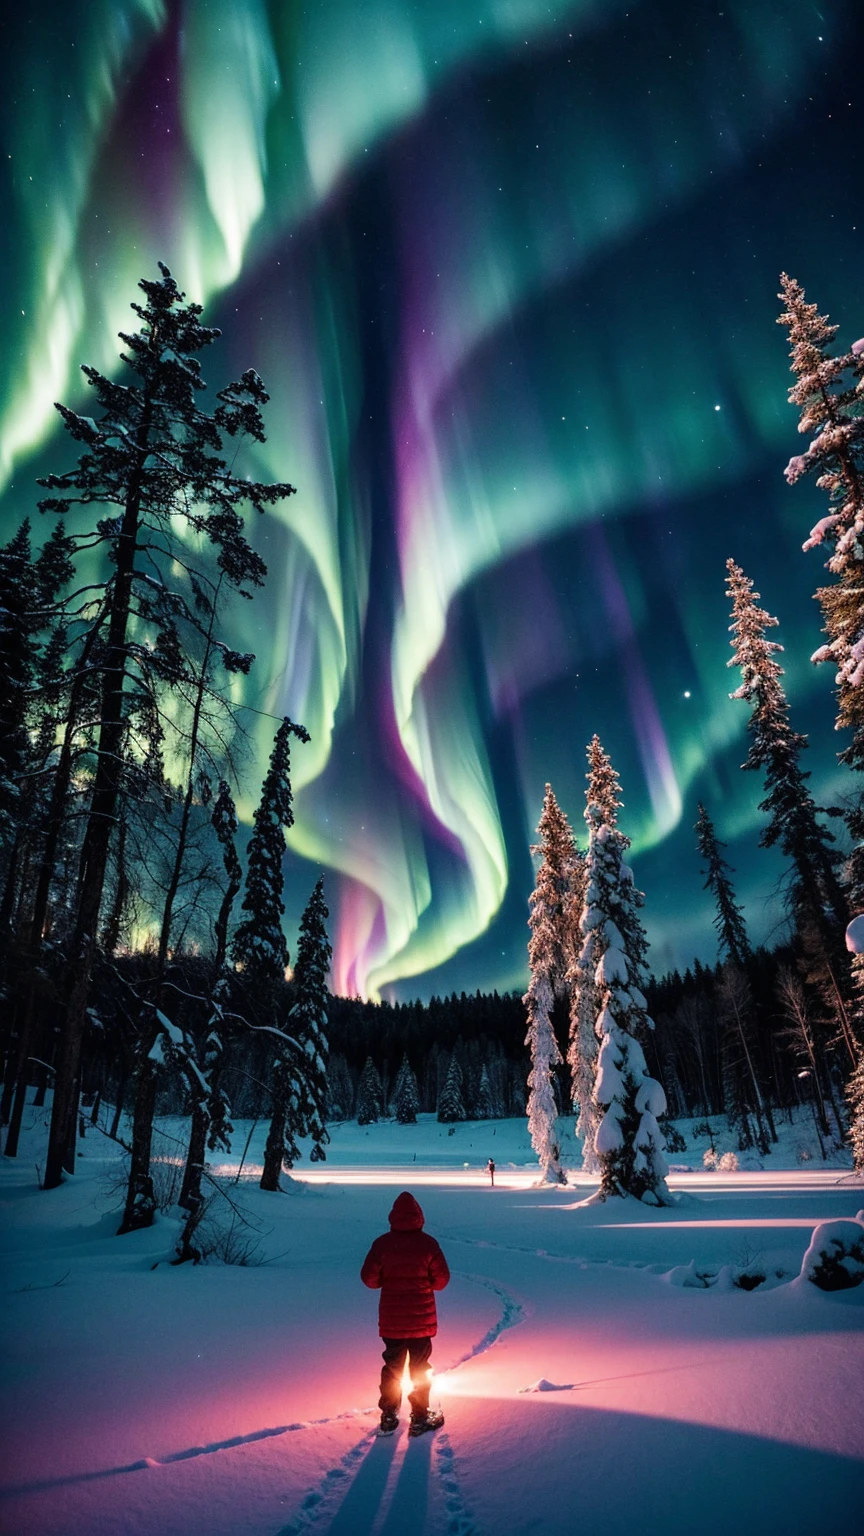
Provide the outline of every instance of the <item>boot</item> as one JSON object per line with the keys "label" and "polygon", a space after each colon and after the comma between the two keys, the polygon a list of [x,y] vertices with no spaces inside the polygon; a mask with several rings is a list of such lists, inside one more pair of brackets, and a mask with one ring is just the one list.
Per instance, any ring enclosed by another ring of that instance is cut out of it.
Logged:
{"label": "boot", "polygon": [[440,1427],[444,1424],[444,1414],[439,1410],[430,1410],[424,1413],[418,1414],[412,1413],[409,1429],[409,1437],[417,1437],[427,1432],[433,1431]]}

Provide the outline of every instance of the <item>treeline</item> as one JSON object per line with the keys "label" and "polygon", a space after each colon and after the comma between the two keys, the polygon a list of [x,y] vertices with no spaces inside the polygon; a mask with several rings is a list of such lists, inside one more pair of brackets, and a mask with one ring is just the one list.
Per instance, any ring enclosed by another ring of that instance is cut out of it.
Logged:
{"label": "treeline", "polygon": [[[51,1189],[73,1168],[83,1104],[108,1135],[128,1124],[129,1176],[122,1231],[153,1221],[152,1126],[160,1109],[188,1116],[182,1199],[190,1214],[183,1255],[190,1256],[208,1153],[228,1144],[232,1114],[268,1120],[262,1185],[273,1190],[308,1138],[315,1158],[325,1156],[325,1116],[410,1120],[424,1110],[450,1121],[526,1112],[545,1175],[561,1177],[556,1116],[575,1107],[587,1161],[604,1190],[665,1200],[661,1134],[664,1098],[671,1115],[727,1116],[742,1146],[768,1147],[776,1136],[775,1115],[807,1102],[826,1150],[848,1129],[857,1166],[864,1164],[864,953],[846,953],[845,925],[864,910],[864,796],[851,780],[845,806],[825,809],[814,801],[783,686],[775,618],[760,607],[751,579],[730,559],[727,566],[738,699],[750,706],[747,770],[763,779],[761,843],[785,858],[789,946],[754,953],[709,807],[700,806],[695,842],[715,905],[719,966],[652,981],[639,893],[629,869],[617,774],[596,736],[588,747],[587,846],[580,845],[547,786],[531,905],[530,982],[526,997],[473,995],[381,1006],[327,996],[330,945],[322,880],[305,908],[292,972],[282,927],[284,834],[293,821],[290,754],[309,740],[302,724],[278,719],[244,864],[238,850],[235,799],[250,757],[237,686],[255,658],[231,643],[232,607],[256,597],[267,570],[246,535],[246,521],[293,494],[291,485],[258,483],[248,451],[264,440],[265,386],[252,370],[218,392],[206,411],[199,355],[218,338],[163,267],[158,281],[143,281],[117,382],[85,367],[95,416],[58,407],[78,461],[41,481],[48,533],[38,540],[27,521],[0,552],[0,967],[5,1155],[16,1156],[27,1087],[54,1088],[43,1182]],[[782,280],[802,428],[812,439],[785,471],[790,484],[812,471],[831,502],[807,543],[825,549],[833,582],[819,591],[827,639],[814,658],[836,668],[839,729],[852,733],[840,760],[855,775],[864,767],[864,610],[859,572],[864,526],[864,341],[834,357],[833,331],[794,283]],[[841,816],[852,848],[842,856],[833,830]]]}
{"label": "treeline", "polygon": [[[739,1144],[768,1150],[777,1137],[773,1106],[793,1088],[777,1050],[778,1031],[765,1021],[767,983],[783,1024],[778,1036],[799,1058],[798,1081],[808,1082],[822,1147],[848,1134],[857,1168],[864,1169],[864,790],[850,777],[842,805],[823,807],[814,797],[803,759],[808,739],[793,727],[775,630],[780,621],[762,607],[753,581],[731,557],[726,563],[732,656],[727,663],[741,679],[729,697],[749,705],[748,750],[742,769],[761,778],[759,848],[776,848],[785,861],[784,896],[790,935],[789,965],[766,965],[755,955],[709,807],[700,804],[696,832],[706,886],[714,898],[720,972],[674,1002],[674,986],[654,1002],[659,1025],[649,1011],[648,942],[641,912],[645,902],[626,860],[631,841],[618,821],[622,803],[618,776],[597,735],[589,742],[584,847],[547,783],[535,852],[540,857],[530,907],[528,1016],[531,1059],[528,1112],[532,1141],[545,1179],[563,1178],[557,1134],[557,1082],[566,1060],[586,1171],[600,1174],[599,1199],[627,1195],[661,1205],[669,1200],[661,1125],[670,1101],[681,1109],[698,1101],[706,1114],[722,1110],[738,1130]],[[811,438],[806,451],[791,458],[785,473],[790,486],[810,472],[829,497],[829,512],[814,526],[803,548],[823,547],[832,581],[817,592],[827,638],[810,659],[835,668],[838,730],[852,732],[838,759],[854,775],[864,769],[864,586],[864,337],[838,356],[832,346],[837,329],[808,302],[799,284],[782,274],[780,323],[789,331],[793,384],[788,397],[800,410],[799,430]],[[831,821],[843,821],[852,847],[843,853]],[[563,1011],[569,1017],[565,1043],[558,1024]]]}
{"label": "treeline", "polygon": [[190,1213],[188,1257],[207,1151],[226,1145],[231,1127],[226,1075],[249,1057],[265,1085],[269,1128],[262,1184],[277,1189],[280,1169],[297,1155],[297,1137],[312,1136],[314,1155],[323,1156],[326,1040],[327,911],[320,881],[308,900],[289,989],[282,900],[284,837],[293,820],[289,749],[310,739],[303,726],[284,718],[277,726],[243,870],[236,846],[235,794],[248,756],[235,680],[249,673],[255,657],[230,643],[232,605],[256,595],[267,569],[246,536],[246,521],[293,494],[293,486],[258,482],[247,450],[264,439],[265,388],[253,370],[221,389],[207,411],[199,355],[218,339],[163,266],[158,280],[141,282],[136,331],[123,334],[122,370],[117,381],[84,366],[94,416],[57,406],[79,458],[71,470],[45,476],[39,510],[51,526],[38,551],[28,520],[0,553],[0,956],[3,994],[5,1156],[16,1156],[25,1094],[34,1070],[50,1074],[54,1092],[43,1182],[51,1189],[74,1167],[82,1097],[108,1093],[130,1114],[129,1176],[122,1232],[153,1220],[152,1140],[155,1109],[168,1093],[184,1108],[190,1122],[182,1198]]}
{"label": "treeline", "polygon": [[464,994],[431,998],[428,1003],[371,1004],[358,999],[333,998],[330,1005],[329,1032],[331,1055],[328,1073],[328,1106],[332,1119],[352,1118],[357,1112],[358,1091],[365,1063],[370,1060],[380,1081],[380,1099],[385,1108],[393,1105],[393,1089],[404,1057],[417,1079],[420,1112],[437,1112],[453,1062],[459,1077],[454,1091],[456,1118],[490,1118],[524,1114],[526,1094],[525,1007],[519,994]]}

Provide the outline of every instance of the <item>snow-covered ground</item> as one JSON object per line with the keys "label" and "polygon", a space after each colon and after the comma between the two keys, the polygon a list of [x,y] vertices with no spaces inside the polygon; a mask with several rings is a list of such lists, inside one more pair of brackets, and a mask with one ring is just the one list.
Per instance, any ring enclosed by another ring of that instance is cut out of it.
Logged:
{"label": "snow-covered ground", "polygon": [[[325,1167],[299,1165],[289,1194],[265,1195],[245,1178],[232,1191],[258,1224],[262,1265],[170,1267],[177,1223],[165,1215],[152,1230],[117,1239],[120,1170],[114,1145],[89,1133],[75,1179],[51,1193],[37,1190],[34,1164],[45,1154],[43,1115],[30,1109],[21,1158],[0,1168],[4,1262],[2,1403],[4,1484],[0,1529],[36,1536],[325,1536],[486,1536],[585,1529],[611,1536],[742,1536],[861,1528],[864,1505],[864,1287],[831,1295],[794,1279],[816,1222],[857,1213],[864,1191],[844,1167],[798,1161],[811,1147],[806,1124],[782,1128],[781,1145],[760,1170],[673,1173],[677,1207],[657,1212],[630,1202],[579,1207],[593,1186],[578,1176],[571,1188],[536,1189],[524,1121],[442,1127],[428,1117],[415,1127],[338,1125]],[[447,1423],[434,1437],[375,1439],[378,1356],[375,1295],[359,1285],[359,1264],[401,1186],[415,1190],[454,1270],[452,1284],[440,1297],[434,1394]],[[684,1124],[688,1148],[674,1163],[699,1168],[704,1145]],[[240,1125],[222,1173],[236,1169],[249,1127]],[[260,1162],[265,1127],[252,1138],[246,1170]],[[499,1168],[494,1192],[481,1171],[491,1154]],[[732,1283],[741,1273],[766,1279],[750,1292]]]}

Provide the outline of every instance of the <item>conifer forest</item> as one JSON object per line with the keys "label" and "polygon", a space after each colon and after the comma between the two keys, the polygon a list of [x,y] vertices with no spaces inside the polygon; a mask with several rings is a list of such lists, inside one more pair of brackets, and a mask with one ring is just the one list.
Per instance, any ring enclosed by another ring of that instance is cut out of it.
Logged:
{"label": "conifer forest", "polygon": [[720,11],[678,0],[320,0],[50,0],[0,17],[0,1246],[0,1527],[32,1536],[570,1536],[756,1536],[853,1529],[864,1500],[864,323],[860,87],[864,10],[852,0],[728,0]]}

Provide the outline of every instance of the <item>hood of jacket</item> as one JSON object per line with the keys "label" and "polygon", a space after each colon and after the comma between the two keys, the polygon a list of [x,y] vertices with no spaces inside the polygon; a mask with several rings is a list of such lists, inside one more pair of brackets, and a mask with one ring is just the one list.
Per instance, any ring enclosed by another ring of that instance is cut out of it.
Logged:
{"label": "hood of jacket", "polygon": [[425,1220],[424,1214],[418,1202],[409,1192],[403,1192],[398,1195],[390,1212],[389,1219],[391,1229],[395,1231],[408,1231],[422,1229]]}

